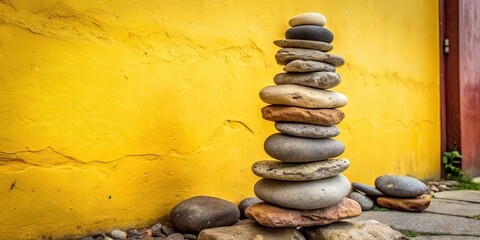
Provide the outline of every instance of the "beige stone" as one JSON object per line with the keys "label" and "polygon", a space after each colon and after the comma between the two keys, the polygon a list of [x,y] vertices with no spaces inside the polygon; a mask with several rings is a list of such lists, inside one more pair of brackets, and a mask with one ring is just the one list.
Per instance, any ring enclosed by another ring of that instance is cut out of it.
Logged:
{"label": "beige stone", "polygon": [[316,228],[308,228],[304,229],[303,233],[307,240],[339,240],[343,239],[362,240],[405,240],[409,239],[399,232],[394,230],[390,227],[384,224],[378,222],[374,220],[364,221],[355,223],[351,222],[339,222],[333,223],[329,225]]}
{"label": "beige stone", "polygon": [[262,226],[254,222],[245,222],[247,223],[232,226],[222,227],[216,228],[206,229],[200,232],[198,236],[198,240],[250,240],[254,239],[275,240],[306,240],[303,236],[299,231],[294,228],[270,228]]}
{"label": "beige stone", "polygon": [[305,13],[299,14],[293,17],[289,20],[289,24],[291,27],[303,25],[312,25],[325,26],[326,22],[326,20],[325,16],[319,13],[313,12],[309,12]]}
{"label": "beige stone", "polygon": [[283,48],[278,51],[275,56],[277,63],[281,65],[285,65],[290,62],[294,60],[315,61],[324,62],[329,64],[335,67],[339,67],[344,65],[345,61],[342,57],[335,55],[316,50],[296,48]]}
{"label": "beige stone", "polygon": [[297,48],[310,49],[317,50],[325,52],[329,52],[333,49],[333,45],[329,43],[317,41],[310,40],[290,39],[281,39],[283,40],[278,40],[274,41],[274,44],[280,47],[285,48]]}
{"label": "beige stone", "polygon": [[279,161],[259,161],[253,164],[252,170],[257,176],[265,178],[287,181],[306,181],[323,179],[335,176],[343,172],[349,167],[350,163],[346,158],[341,158],[339,159],[329,159],[317,162],[303,163],[287,163]]}
{"label": "beige stone", "polygon": [[299,210],[283,208],[265,203],[259,203],[251,206],[246,209],[246,216],[256,221],[260,224],[269,227],[304,227],[325,225],[345,219],[352,218],[361,215],[361,206],[355,201],[344,197],[341,201],[334,205],[325,208],[310,210]]}
{"label": "beige stone", "polygon": [[286,66],[282,69],[287,72],[314,72],[319,71],[334,72],[336,71],[335,67],[327,63],[315,61],[294,60],[285,65]]}
{"label": "beige stone", "polygon": [[377,199],[377,204],[381,206],[386,208],[399,210],[404,211],[416,212],[420,212],[426,209],[430,205],[431,199],[429,198],[415,198],[411,199],[397,198],[384,197],[380,197],[378,198]]}
{"label": "beige stone", "polygon": [[347,102],[347,97],[341,93],[325,90],[290,84],[286,84],[284,85],[278,85],[268,86],[262,89],[259,95],[262,100],[268,104],[281,105],[293,106],[307,108],[337,108],[345,106]]}
{"label": "beige stone", "polygon": [[287,106],[269,105],[261,109],[262,113],[262,117],[266,120],[277,122],[297,122],[328,126],[336,125],[342,121],[344,117],[344,113],[338,109],[310,109],[295,107]]}

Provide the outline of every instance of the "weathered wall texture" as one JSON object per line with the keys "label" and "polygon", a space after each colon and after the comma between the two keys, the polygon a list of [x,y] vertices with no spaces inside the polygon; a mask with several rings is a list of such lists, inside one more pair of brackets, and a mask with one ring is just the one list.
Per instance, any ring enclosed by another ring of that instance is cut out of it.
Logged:
{"label": "weathered wall texture", "polygon": [[376,176],[386,173],[406,174],[421,178],[438,177],[440,150],[437,1],[400,0],[290,1],[169,1],[147,0],[138,1],[0,0],[0,235],[18,238],[58,237],[114,228],[147,225],[166,215],[171,207],[179,201],[194,195],[213,195],[237,202],[253,193],[253,184],[257,179],[249,169],[255,160],[269,159],[263,151],[263,140],[274,131],[272,123],[262,120],[260,110],[264,105],[257,95],[261,88],[273,83],[273,76],[282,70],[273,60],[277,49],[271,41],[283,38],[289,17],[307,11],[323,12],[335,36],[333,53],[344,56],[348,64],[338,70],[344,80],[336,90],[349,96],[349,104],[344,109],[347,116],[341,126],[341,139],[348,148],[343,156],[351,160],[352,166],[346,173],[351,180],[372,183]]}
{"label": "weathered wall texture", "polygon": [[461,138],[462,168],[469,176],[480,176],[480,127],[478,126],[480,117],[480,55],[480,46],[478,43],[480,39],[480,34],[478,30],[480,27],[480,21],[479,17],[480,11],[480,1],[469,1],[463,0],[459,2],[459,20],[458,24],[459,28],[459,83],[460,91],[459,95],[460,99],[460,118]]}

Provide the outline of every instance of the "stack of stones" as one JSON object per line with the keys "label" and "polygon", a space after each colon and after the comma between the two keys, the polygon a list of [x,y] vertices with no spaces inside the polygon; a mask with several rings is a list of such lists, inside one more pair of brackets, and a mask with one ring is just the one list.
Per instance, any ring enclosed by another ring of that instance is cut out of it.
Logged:
{"label": "stack of stones", "polygon": [[350,190],[350,181],[341,173],[349,167],[349,160],[342,158],[335,158],[343,153],[345,148],[343,143],[332,138],[341,132],[335,125],[339,124],[345,116],[338,108],[347,104],[347,98],[343,94],[327,90],[340,84],[341,78],[336,72],[336,68],[345,64],[342,57],[327,53],[332,49],[333,34],[325,27],[326,20],[323,15],[316,13],[305,13],[294,17],[288,22],[291,27],[285,34],[286,39],[273,42],[281,48],[275,56],[277,63],[284,66],[284,72],[276,75],[274,81],[276,85],[268,86],[261,90],[260,97],[263,101],[271,105],[262,108],[262,115],[264,119],[275,122],[275,128],[281,133],[276,133],[267,138],[264,145],[266,154],[280,161],[258,161],[252,167],[253,172],[263,178],[255,184],[254,193],[265,202],[254,204],[246,209],[245,214],[263,225],[273,227],[295,227],[323,225],[360,215],[361,209],[358,203],[346,197]]}
{"label": "stack of stones", "polygon": [[375,184],[376,188],[360,183],[351,183],[354,190],[350,196],[350,198],[355,200],[362,206],[362,210],[368,210],[372,208],[374,200],[379,206],[386,208],[404,211],[417,212],[425,210],[430,205],[430,198],[421,196],[429,189],[424,183],[414,178],[406,176],[382,175],[375,180]]}

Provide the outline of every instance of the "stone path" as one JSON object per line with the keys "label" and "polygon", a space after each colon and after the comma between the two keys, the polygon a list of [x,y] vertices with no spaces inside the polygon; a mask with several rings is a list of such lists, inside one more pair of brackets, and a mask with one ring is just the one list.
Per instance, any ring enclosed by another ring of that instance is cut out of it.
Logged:
{"label": "stone path", "polygon": [[454,239],[480,239],[480,220],[473,219],[471,217],[480,215],[480,191],[468,191],[461,190],[457,191],[440,192],[435,194],[435,198],[433,198],[430,207],[421,213],[404,212],[396,211],[369,211],[365,212],[360,216],[352,219],[349,221],[361,221],[373,219],[390,226],[395,229],[401,231],[409,231],[422,235],[411,239],[423,240],[436,239]]}

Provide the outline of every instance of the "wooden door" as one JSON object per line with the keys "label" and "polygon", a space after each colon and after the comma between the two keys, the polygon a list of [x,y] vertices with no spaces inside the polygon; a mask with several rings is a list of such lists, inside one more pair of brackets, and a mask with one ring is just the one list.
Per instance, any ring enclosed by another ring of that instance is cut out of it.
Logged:
{"label": "wooden door", "polygon": [[450,151],[457,148],[463,156],[461,163],[462,170],[472,177],[480,175],[480,31],[480,1],[462,0],[440,0],[440,15],[442,50],[443,54],[441,66],[442,130],[442,151]]}

